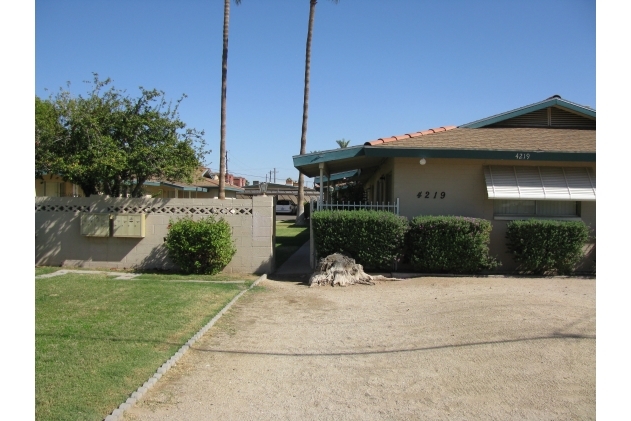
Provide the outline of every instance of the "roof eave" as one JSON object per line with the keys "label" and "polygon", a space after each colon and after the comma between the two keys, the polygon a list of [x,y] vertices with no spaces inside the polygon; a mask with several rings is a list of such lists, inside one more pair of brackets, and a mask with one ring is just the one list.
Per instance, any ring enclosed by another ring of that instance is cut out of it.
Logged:
{"label": "roof eave", "polygon": [[552,98],[507,112],[499,114],[459,126],[457,128],[479,128],[483,127],[525,114],[547,108],[553,106],[557,106],[568,109],[591,118],[596,118],[596,111],[587,107],[576,104],[561,98]]}
{"label": "roof eave", "polygon": [[299,167],[307,164],[322,163],[360,156],[363,155],[363,146],[359,146],[323,151],[315,153],[293,156],[294,167],[298,168]]}
{"label": "roof eave", "polygon": [[207,192],[207,189],[205,188],[194,186],[186,186],[178,185],[173,183],[165,182],[161,182],[161,185],[168,186],[166,187],[171,187],[178,190],[187,191]]}
{"label": "roof eave", "polygon": [[[572,151],[542,151],[522,149],[520,150],[492,150],[470,149],[420,148],[366,147],[365,156],[372,157],[395,158],[393,157],[422,158],[490,159],[514,161],[524,160],[553,161],[575,161],[596,162],[596,152]],[[528,158],[524,158],[527,153]]]}
{"label": "roof eave", "polygon": [[[357,175],[358,175],[358,170],[349,170],[351,171],[346,171],[334,174],[331,175],[330,180],[328,176],[323,176],[323,180],[324,182],[335,181],[345,179],[349,179]],[[314,183],[320,183],[320,177],[314,177]]]}

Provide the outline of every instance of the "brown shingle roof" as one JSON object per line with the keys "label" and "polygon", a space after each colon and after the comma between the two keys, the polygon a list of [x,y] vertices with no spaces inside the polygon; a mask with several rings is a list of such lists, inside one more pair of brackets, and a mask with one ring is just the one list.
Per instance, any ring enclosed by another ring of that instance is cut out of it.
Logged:
{"label": "brown shingle roof", "polygon": [[455,128],[432,134],[431,136],[419,135],[398,140],[391,138],[380,141],[367,142],[365,145],[386,148],[458,149],[485,150],[537,150],[545,152],[579,152],[596,153],[596,130],[529,128]]}

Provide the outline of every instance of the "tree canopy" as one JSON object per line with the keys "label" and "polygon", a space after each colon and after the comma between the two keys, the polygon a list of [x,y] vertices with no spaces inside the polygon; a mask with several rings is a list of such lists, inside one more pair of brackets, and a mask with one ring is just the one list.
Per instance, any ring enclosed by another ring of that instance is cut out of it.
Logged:
{"label": "tree canopy", "polygon": [[58,174],[65,180],[79,185],[87,196],[101,192],[114,197],[127,193],[134,197],[142,196],[142,183],[152,178],[173,181],[191,182],[194,171],[203,161],[205,155],[203,133],[187,126],[179,117],[178,108],[185,95],[174,103],[167,102],[164,91],[140,89],[140,96],[134,97],[113,87],[109,78],[101,81],[96,73],[87,96],[74,96],[68,91],[62,89],[47,99],[35,98],[35,175],[40,178],[45,174]]}

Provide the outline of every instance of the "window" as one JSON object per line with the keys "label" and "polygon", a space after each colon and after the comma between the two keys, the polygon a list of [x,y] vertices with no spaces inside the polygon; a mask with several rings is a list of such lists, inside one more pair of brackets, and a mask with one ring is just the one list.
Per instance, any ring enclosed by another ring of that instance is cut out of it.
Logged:
{"label": "window", "polygon": [[559,218],[570,218],[579,216],[579,206],[577,201],[560,201],[538,200],[494,200],[494,216],[498,217],[530,217]]}

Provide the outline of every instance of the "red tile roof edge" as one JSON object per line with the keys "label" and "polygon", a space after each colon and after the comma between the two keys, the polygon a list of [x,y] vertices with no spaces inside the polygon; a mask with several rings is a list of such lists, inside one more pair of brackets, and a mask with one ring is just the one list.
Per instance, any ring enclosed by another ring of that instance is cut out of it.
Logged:
{"label": "red tile roof edge", "polygon": [[391,142],[399,140],[412,138],[442,132],[456,128],[456,126],[442,126],[440,127],[426,130],[413,133],[407,133],[407,134],[378,139],[373,141],[369,141],[364,143],[365,146],[373,146],[377,145]]}

